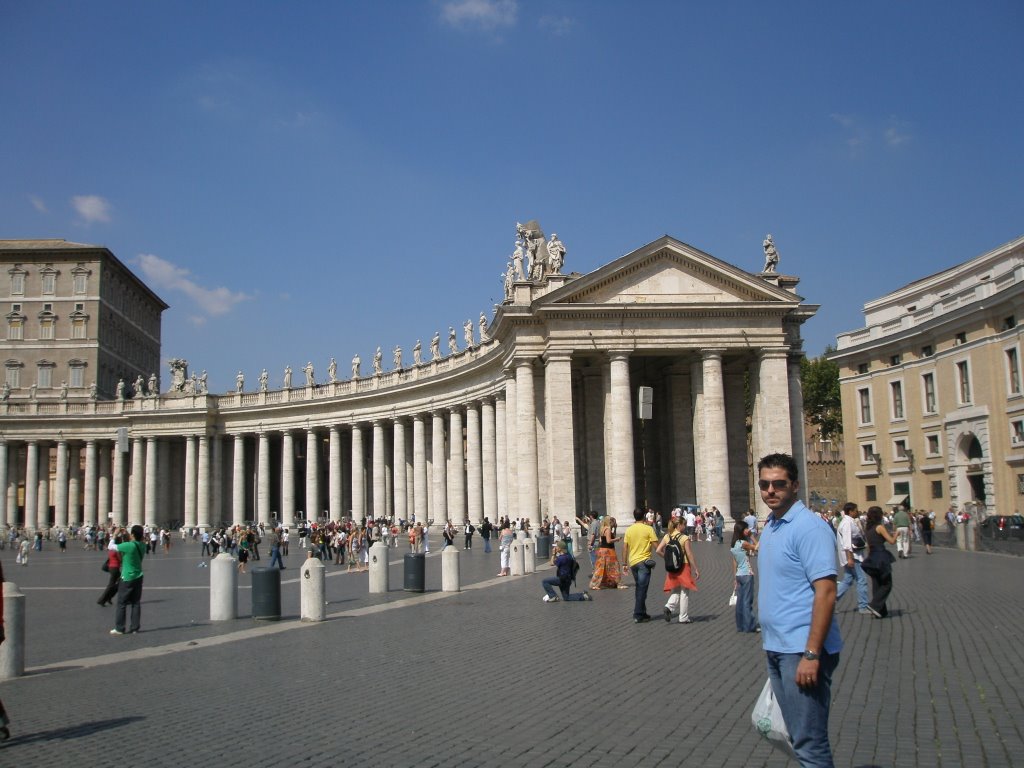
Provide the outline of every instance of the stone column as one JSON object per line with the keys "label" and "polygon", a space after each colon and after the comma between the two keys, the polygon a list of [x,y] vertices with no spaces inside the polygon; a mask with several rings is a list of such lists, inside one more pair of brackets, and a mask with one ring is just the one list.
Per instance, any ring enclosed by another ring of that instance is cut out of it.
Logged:
{"label": "stone column", "polygon": [[308,519],[318,520],[323,509],[320,502],[319,485],[319,436],[315,429],[309,428],[306,434],[306,510]]}
{"label": "stone column", "polygon": [[382,419],[377,419],[372,422],[372,489],[373,493],[372,506],[372,515],[375,520],[383,519],[386,515],[386,469],[384,427]]}
{"label": "stone column", "polygon": [[68,522],[68,443],[61,438],[56,445],[55,504],[55,526],[59,528],[67,528]]}
{"label": "stone column", "polygon": [[483,470],[480,409],[480,402],[468,403],[466,410],[466,518],[475,525],[479,525],[483,518]]}
{"label": "stone column", "polygon": [[425,427],[424,414],[418,413],[413,416],[413,518],[416,522],[425,523],[427,519],[427,506],[428,488],[426,462]]}
{"label": "stone column", "polygon": [[695,482],[696,494],[696,503],[700,505],[709,504],[707,495],[706,482],[706,468],[704,464],[704,428],[703,365],[700,360],[694,360],[691,364],[691,403]]}
{"label": "stone column", "polygon": [[481,460],[482,482],[482,515],[493,523],[497,520],[497,483],[495,429],[495,404],[493,399],[487,398],[481,403]]}
{"label": "stone column", "polygon": [[245,520],[246,500],[245,455],[245,435],[240,433],[234,435],[232,464],[232,525],[240,525]]}
{"label": "stone column", "polygon": [[157,489],[158,469],[158,444],[156,436],[148,436],[146,440],[146,453],[144,495],[144,524],[151,527],[158,527],[160,523],[158,519]]}
{"label": "stone column", "polygon": [[341,430],[339,426],[335,425],[329,428],[328,491],[328,503],[330,519],[334,521],[340,521],[343,515],[342,450]]}
{"label": "stone column", "polygon": [[26,446],[26,463],[24,497],[25,516],[24,521],[26,528],[34,529],[38,526],[37,519],[39,505],[38,504],[39,448],[39,444],[35,441],[27,441]]}
{"label": "stone column", "polygon": [[[105,525],[111,520],[112,512],[112,481],[111,446],[105,441],[99,445],[99,473],[97,485],[97,495],[98,519],[101,524]],[[77,509],[77,498],[72,495],[72,506]],[[73,461],[72,466],[73,474],[77,474],[77,466]],[[73,457],[77,458],[77,454],[73,452]]]}
{"label": "stone column", "polygon": [[[107,522],[100,518],[98,507],[98,448],[95,440],[88,440],[85,445],[86,453],[85,457],[84,502],[83,518],[85,523],[92,525],[98,525]],[[78,479],[80,464],[79,450],[72,452],[74,463],[72,475],[74,479],[75,507],[77,512]]]}
{"label": "stone column", "polygon": [[548,475],[550,479],[549,497],[551,514],[563,519],[574,520],[577,515],[575,464],[574,424],[572,395],[571,352],[549,351],[545,356],[545,368],[546,432],[548,443]]}
{"label": "stone column", "polygon": [[593,511],[603,515],[609,511],[607,491],[609,484],[606,474],[606,452],[605,431],[606,407],[605,380],[603,366],[590,365],[583,369],[584,409],[585,411],[583,421],[586,431],[585,446],[586,486],[589,497],[583,500],[587,511]]}
{"label": "stone column", "polygon": [[[219,523],[225,519],[224,491],[223,487],[224,469],[224,452],[222,434],[216,433],[210,436],[211,456],[211,498],[210,502],[211,528],[214,522]],[[171,446],[165,445],[165,449]]]}
{"label": "stone column", "polygon": [[352,427],[351,439],[352,443],[352,518],[358,525],[366,516],[365,469],[364,465],[363,430],[362,426],[355,423]]}
{"label": "stone column", "polygon": [[131,525],[144,523],[145,481],[145,440],[141,437],[132,438],[131,455],[132,468],[131,473],[129,507],[128,516]]}
{"label": "stone column", "polygon": [[707,470],[705,482],[706,497],[700,501],[703,506],[717,506],[727,521],[731,518],[731,504],[725,399],[721,349],[704,349],[702,355],[703,414],[704,418],[703,438],[701,446],[702,466]]}
{"label": "stone column", "polygon": [[126,500],[128,485],[128,454],[121,450],[117,440],[115,440],[112,447],[113,453],[112,486],[112,521],[115,525],[122,526],[127,524],[126,507]]}
{"label": "stone column", "polygon": [[444,411],[435,409],[432,413],[432,450],[431,454],[433,474],[432,510],[434,525],[443,526],[448,520],[447,477],[446,464]]}
{"label": "stone column", "polygon": [[728,461],[732,519],[725,510],[721,510],[728,525],[733,519],[745,516],[750,508],[750,475],[747,450],[746,430],[745,393],[745,369],[731,366],[724,373],[724,392],[728,447]]}
{"label": "stone column", "polygon": [[449,498],[448,503],[449,517],[457,526],[462,524],[466,518],[466,477],[463,429],[463,417],[461,407],[454,407],[450,411],[449,452],[450,456],[449,477]]}
{"label": "stone column", "polygon": [[496,499],[495,519],[491,521],[497,525],[497,520],[508,513],[508,454],[506,400],[504,393],[500,393],[495,399],[494,430],[495,454]]}
{"label": "stone column", "polygon": [[7,453],[7,464],[6,468],[7,476],[6,495],[6,524],[10,527],[16,526],[18,522],[18,491],[20,480],[20,472],[19,451],[17,443],[4,443],[9,446]]}
{"label": "stone column", "polygon": [[802,353],[796,352],[790,354],[787,359],[789,394],[789,415],[791,431],[792,454],[799,470],[800,485],[798,493],[800,499],[806,503],[809,486],[807,472],[806,447],[804,437],[804,410],[801,375],[801,364]]}
{"label": "stone column", "polygon": [[610,388],[609,392],[610,418],[610,449],[609,506],[608,513],[614,515],[621,526],[631,524],[633,510],[636,505],[636,486],[633,441],[633,423],[629,367],[629,352],[614,351],[609,353]]}
{"label": "stone column", "polygon": [[184,510],[183,514],[184,524],[187,528],[197,527],[198,519],[197,502],[198,498],[197,479],[196,475],[197,469],[197,436],[188,434],[185,438],[184,493]]}
{"label": "stone column", "polygon": [[505,384],[506,418],[505,430],[506,440],[506,460],[505,464],[506,476],[506,500],[507,508],[506,513],[513,521],[520,516],[519,499],[518,466],[521,459],[518,454],[517,402],[515,373],[514,369],[505,369]]}
{"label": "stone column", "polygon": [[407,518],[407,470],[405,424],[403,419],[395,418],[393,427],[393,521],[396,522]]}
{"label": "stone column", "polygon": [[38,498],[37,528],[44,529],[49,527],[50,476],[49,442],[41,442],[39,452],[39,462],[38,479],[39,483]]}
{"label": "stone column", "polygon": [[[295,457],[294,434],[286,428],[282,433],[281,466],[281,489],[280,508],[283,525],[293,525],[296,509],[295,498]],[[307,509],[307,519],[316,520],[315,514],[311,515]],[[286,519],[293,522],[284,522]]]}
{"label": "stone column", "polygon": [[11,527],[11,521],[8,517],[11,505],[8,504],[9,468],[9,464],[8,443],[4,440],[0,439],[0,525]]}
{"label": "stone column", "polygon": [[211,474],[210,439],[208,435],[203,434],[198,437],[197,497],[197,525],[200,529],[207,530],[211,527],[210,511],[211,491]]}
{"label": "stone column", "polygon": [[271,470],[269,436],[267,432],[261,430],[258,434],[257,463],[257,482],[256,521],[265,525],[270,524],[270,508],[271,504],[270,493],[270,474]]}
{"label": "stone column", "polygon": [[540,526],[540,516],[537,457],[536,416],[533,370],[533,361],[529,357],[515,360],[517,411],[517,427],[519,516],[528,520],[534,530]]}

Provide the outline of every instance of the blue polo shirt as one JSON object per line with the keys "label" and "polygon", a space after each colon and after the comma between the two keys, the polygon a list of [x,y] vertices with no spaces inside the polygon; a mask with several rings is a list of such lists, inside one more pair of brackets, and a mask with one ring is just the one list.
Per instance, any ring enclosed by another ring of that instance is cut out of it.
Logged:
{"label": "blue polo shirt", "polygon": [[[798,500],[781,519],[777,519],[771,514],[762,526],[758,555],[759,590],[758,611],[762,630],[763,648],[767,651],[786,653],[801,653],[806,649],[814,597],[813,582],[824,577],[835,577],[837,573],[836,537],[831,527]],[[824,649],[830,653],[837,653],[843,648],[838,623],[833,620],[824,643]]]}

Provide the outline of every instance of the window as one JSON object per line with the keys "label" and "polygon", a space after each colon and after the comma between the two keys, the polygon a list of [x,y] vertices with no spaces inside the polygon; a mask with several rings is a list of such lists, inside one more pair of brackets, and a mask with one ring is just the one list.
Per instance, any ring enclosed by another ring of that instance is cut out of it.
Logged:
{"label": "window", "polygon": [[940,480],[932,480],[931,483],[931,498],[936,499],[943,499],[943,482]]}
{"label": "window", "polygon": [[51,295],[55,293],[56,283],[56,273],[52,272],[44,272],[41,277],[42,293],[45,295]]}
{"label": "window", "polygon": [[874,447],[873,443],[866,443],[862,445],[862,463],[870,463],[874,462]]}
{"label": "window", "polygon": [[74,307],[74,311],[77,312],[84,312],[85,307],[84,303],[75,303]]}
{"label": "window", "polygon": [[69,364],[69,387],[74,388],[83,388],[85,385],[84,381],[85,367],[85,363],[81,361],[71,361]]}
{"label": "window", "polygon": [[876,486],[872,485],[867,485],[869,486],[865,486],[865,500],[869,502],[873,502],[877,500],[877,493]]}
{"label": "window", "polygon": [[922,357],[929,357],[934,354],[934,350],[932,345],[926,345],[922,347],[921,354]]}
{"label": "window", "polygon": [[20,373],[22,365],[21,363],[14,361],[8,361],[6,365],[6,383],[12,388],[16,388],[20,387]]}
{"label": "window", "polygon": [[908,457],[906,452],[907,448],[906,440],[902,439],[894,441],[894,455],[897,460],[904,460]]}
{"label": "window", "polygon": [[7,335],[9,340],[22,340],[24,336],[23,331],[23,320],[20,318],[8,318],[8,333]]}
{"label": "window", "polygon": [[87,292],[88,271],[76,271],[73,274],[73,290],[74,294],[81,295]]}
{"label": "window", "polygon": [[860,363],[858,366],[858,374],[865,374],[869,372],[870,368],[870,363]]}
{"label": "window", "polygon": [[37,384],[40,389],[47,389],[52,388],[52,364],[46,363],[40,363],[38,369]]}
{"label": "window", "polygon": [[928,456],[936,456],[940,454],[940,441],[939,436],[934,434],[926,436],[926,448]]}
{"label": "window", "polygon": [[85,318],[73,318],[71,328],[72,332],[71,337],[73,339],[87,339],[87,322]]}
{"label": "window", "polygon": [[902,385],[902,381],[891,382],[892,409],[893,419],[897,420],[901,420],[905,418]]}
{"label": "window", "polygon": [[871,409],[870,390],[865,388],[858,390],[860,423],[863,424],[870,424],[872,420],[871,415]]}
{"label": "window", "polygon": [[968,404],[972,403],[971,392],[968,361],[961,361],[956,364],[960,401],[961,404]]}
{"label": "window", "polygon": [[[893,495],[897,496],[910,497],[910,486],[909,482],[895,482],[893,485]],[[909,498],[908,503],[909,505]]]}
{"label": "window", "polygon": [[890,357],[890,366],[897,366],[901,364],[902,359],[901,354],[895,354]]}
{"label": "window", "polygon": [[927,373],[922,375],[922,384],[924,399],[924,411],[929,414],[936,413],[937,409],[934,373]]}
{"label": "window", "polygon": [[55,322],[53,318],[45,318],[40,321],[40,333],[39,338],[42,340],[53,340],[55,337]]}
{"label": "window", "polygon": [[1014,314],[1004,318],[1003,326],[1003,330],[1010,330],[1016,327],[1017,323]]}
{"label": "window", "polygon": [[967,343],[967,336],[965,332],[961,332],[956,334],[955,339],[955,345],[961,345]]}
{"label": "window", "polygon": [[22,304],[18,303],[12,303],[11,308],[11,312],[14,313],[20,314],[22,310]]}
{"label": "window", "polygon": [[1008,379],[1009,394],[1020,394],[1020,373],[1017,349],[1015,347],[1006,350],[1006,356]]}
{"label": "window", "polygon": [[25,277],[25,272],[16,267],[10,271],[11,281],[11,295],[24,295]]}
{"label": "window", "polygon": [[1019,419],[1011,422],[1011,444],[1019,446],[1024,446],[1024,419]]}

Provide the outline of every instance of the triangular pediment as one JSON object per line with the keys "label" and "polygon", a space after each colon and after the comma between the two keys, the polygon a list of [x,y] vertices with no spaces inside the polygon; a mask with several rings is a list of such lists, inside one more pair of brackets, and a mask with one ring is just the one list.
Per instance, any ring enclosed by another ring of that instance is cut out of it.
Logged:
{"label": "triangular pediment", "polygon": [[775,302],[798,303],[800,298],[764,280],[672,238],[664,237],[568,284],[544,297],[543,302],[553,304],[669,304],[729,304],[749,302]]}

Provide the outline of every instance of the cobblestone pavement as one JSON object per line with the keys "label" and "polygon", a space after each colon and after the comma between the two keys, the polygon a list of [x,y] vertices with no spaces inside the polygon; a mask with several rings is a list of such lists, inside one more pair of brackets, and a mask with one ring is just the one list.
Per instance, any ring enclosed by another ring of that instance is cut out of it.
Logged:
{"label": "cobblestone pavement", "polygon": [[[724,545],[696,544],[703,580],[690,603],[694,624],[631,623],[633,589],[596,592],[592,603],[543,603],[539,574],[497,579],[497,552],[485,556],[481,546],[460,554],[463,592],[441,594],[439,553],[428,556],[426,594],[402,592],[401,550],[392,550],[391,592],[370,597],[366,573],[346,575],[329,565],[327,622],[300,623],[298,557],[294,550],[282,575],[282,622],[252,622],[247,575],[240,578],[240,620],[209,623],[208,569],[197,567],[199,546],[176,542],[170,553],[147,558],[141,634],[110,637],[114,609],[95,605],[107,575],[100,572],[101,555],[73,547],[63,556],[50,547],[19,568],[10,549],[0,552],[6,576],[27,595],[27,676],[0,684],[0,692],[12,716],[12,739],[0,748],[0,766],[114,766],[128,761],[149,766],[616,766],[783,766],[788,763],[751,731],[750,710],[766,676],[759,635],[737,635],[730,607],[731,564]],[[846,646],[835,679],[831,728],[838,766],[1010,766],[1024,762],[1022,560],[1015,557],[943,550],[897,562],[890,620],[858,615],[852,589],[838,609]],[[652,615],[661,613],[660,567],[647,602]],[[590,570],[584,559],[579,588]]]}

